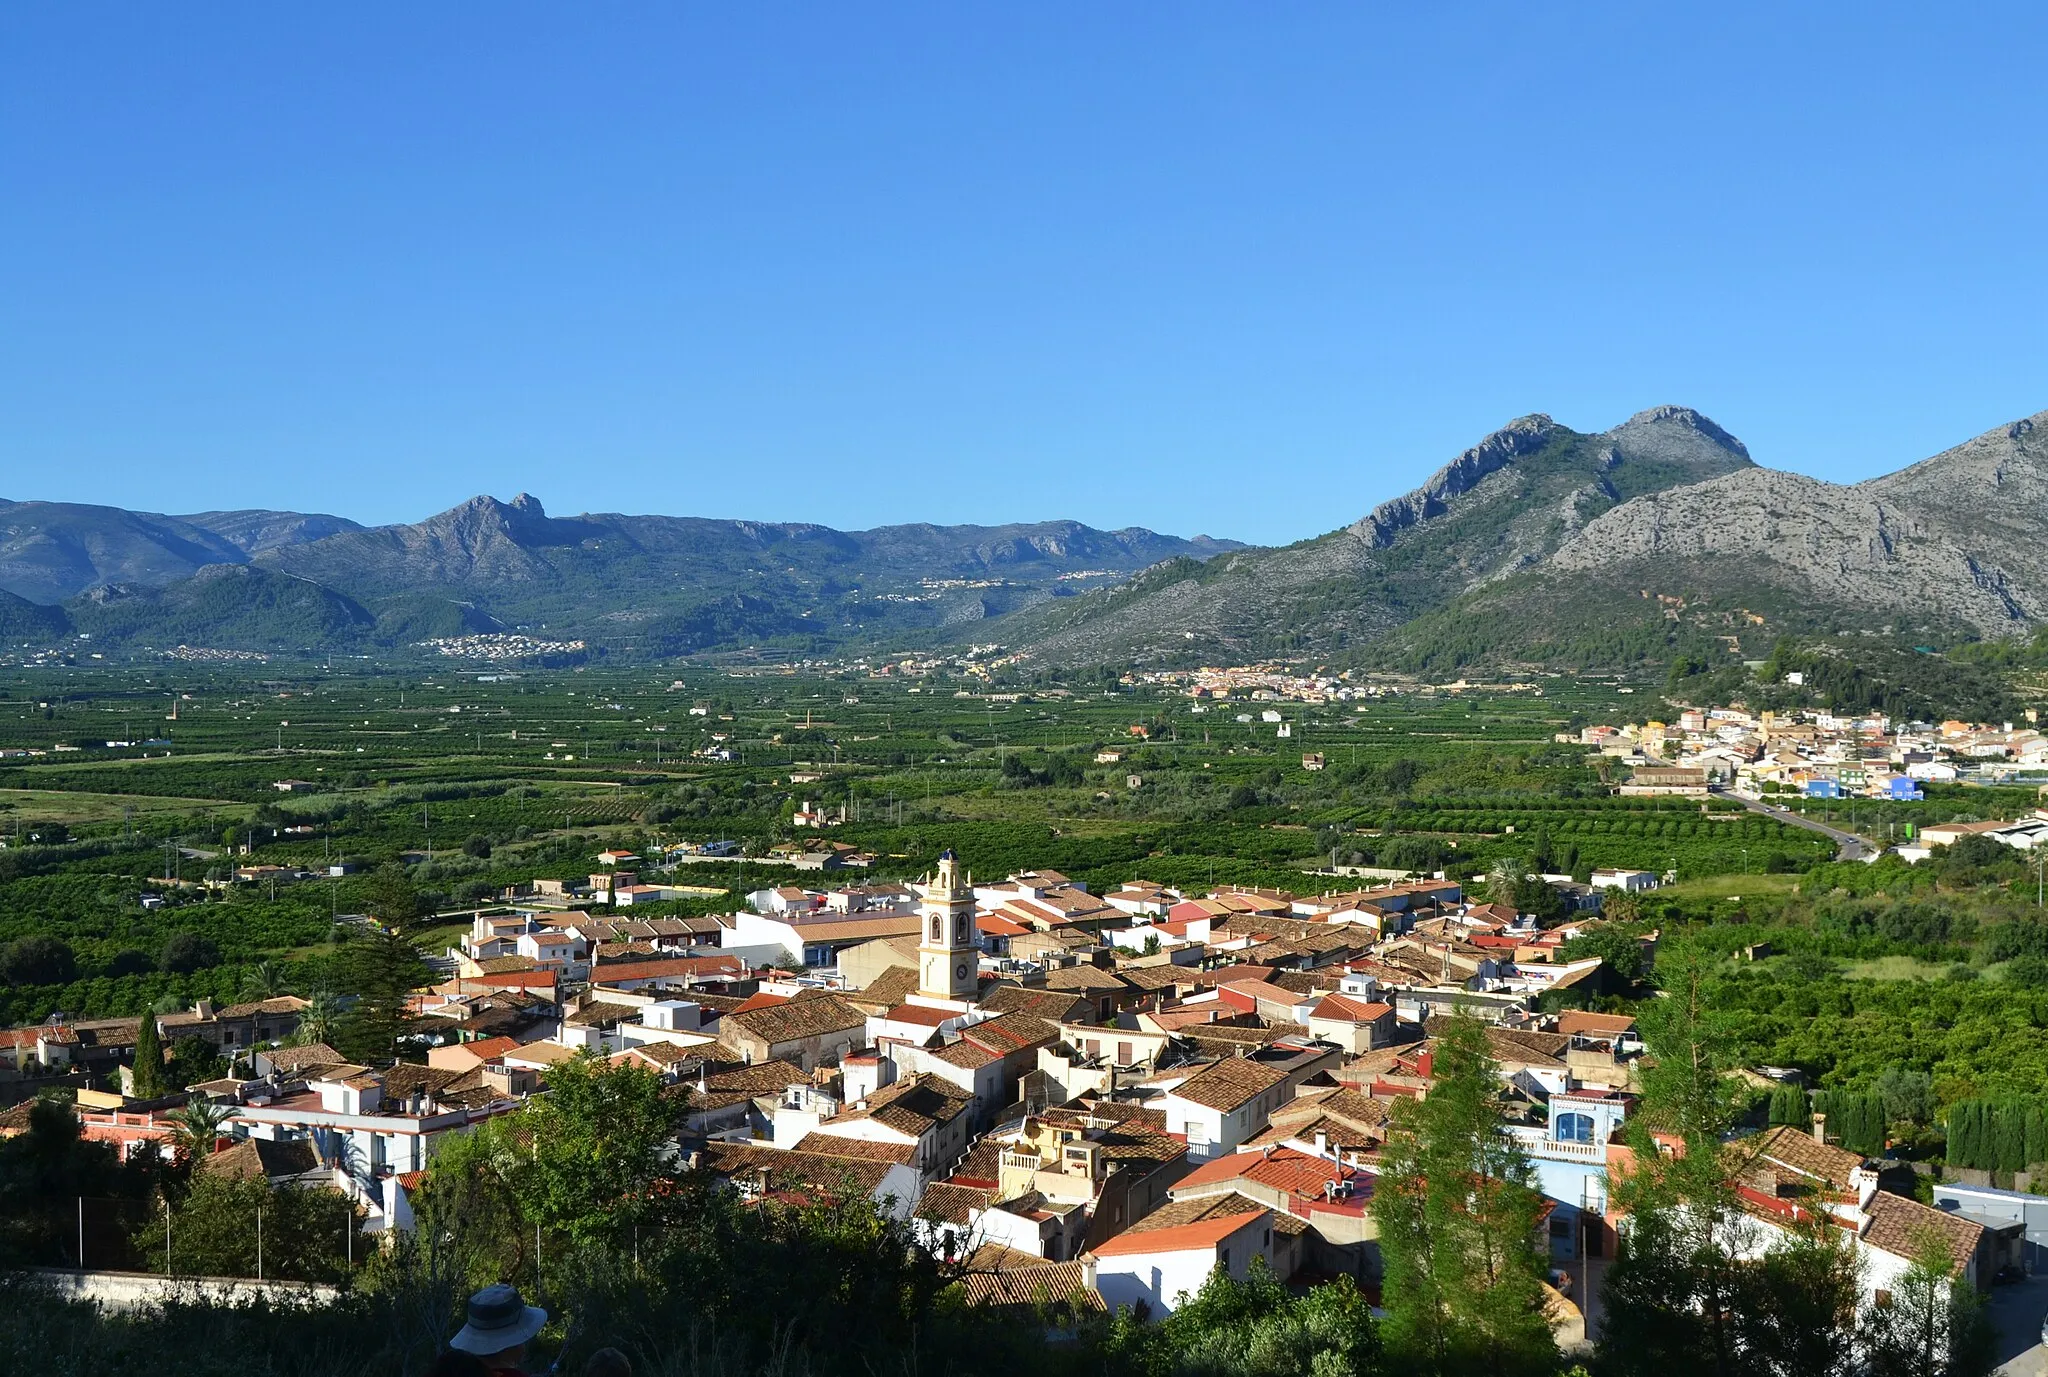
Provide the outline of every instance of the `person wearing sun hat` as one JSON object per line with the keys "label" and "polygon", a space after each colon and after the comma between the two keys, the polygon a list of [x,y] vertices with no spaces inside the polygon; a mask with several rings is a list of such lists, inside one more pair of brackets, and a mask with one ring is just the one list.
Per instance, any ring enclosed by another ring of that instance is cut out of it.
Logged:
{"label": "person wearing sun hat", "polygon": [[487,1368],[499,1373],[520,1373],[527,1346],[548,1322],[548,1313],[540,1307],[526,1305],[519,1291],[511,1284],[499,1283],[483,1288],[469,1299],[464,1327],[450,1340],[449,1347],[479,1356]]}

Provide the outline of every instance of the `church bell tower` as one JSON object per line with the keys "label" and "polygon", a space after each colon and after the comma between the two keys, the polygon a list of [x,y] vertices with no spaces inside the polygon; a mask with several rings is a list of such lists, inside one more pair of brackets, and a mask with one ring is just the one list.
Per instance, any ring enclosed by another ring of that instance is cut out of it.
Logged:
{"label": "church bell tower", "polygon": [[920,979],[919,992],[929,997],[970,1002],[977,992],[978,949],[971,875],[963,874],[953,851],[947,849],[940,858],[937,872],[917,887],[921,900]]}

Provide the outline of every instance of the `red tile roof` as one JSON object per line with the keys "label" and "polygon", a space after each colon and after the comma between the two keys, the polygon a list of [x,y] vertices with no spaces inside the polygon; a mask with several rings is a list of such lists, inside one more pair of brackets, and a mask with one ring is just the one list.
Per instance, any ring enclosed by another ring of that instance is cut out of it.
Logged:
{"label": "red tile roof", "polygon": [[1270,1217],[1268,1211],[1260,1210],[1252,1213],[1224,1215],[1166,1228],[1128,1232],[1113,1237],[1092,1249],[1098,1257],[1138,1255],[1151,1253],[1212,1250],[1238,1232]]}

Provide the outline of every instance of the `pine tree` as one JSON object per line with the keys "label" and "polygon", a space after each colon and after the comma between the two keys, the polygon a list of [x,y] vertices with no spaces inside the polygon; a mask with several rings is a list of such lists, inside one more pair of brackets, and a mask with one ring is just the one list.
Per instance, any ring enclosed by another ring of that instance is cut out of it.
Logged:
{"label": "pine tree", "polygon": [[1542,1199],[1529,1183],[1528,1159],[1503,1130],[1498,1074],[1483,1027],[1476,1020],[1459,1017],[1437,1043],[1431,1089],[1425,1099],[1399,1103],[1372,1209],[1380,1230],[1387,1345],[1405,1369],[1432,1377],[1481,1372],[1506,1376],[1553,1372],[1558,1355],[1543,1308],[1544,1258],[1536,1246]]}
{"label": "pine tree", "polygon": [[154,1012],[144,1011],[139,1023],[133,1065],[133,1089],[136,1098],[146,1100],[159,1098],[168,1093],[164,1072],[164,1055],[160,1032]]}
{"label": "pine tree", "polygon": [[353,1007],[339,1020],[335,1029],[337,1050],[358,1061],[370,1063],[389,1062],[397,1056],[398,1044],[410,1026],[408,995],[427,978],[428,973],[411,942],[392,930],[383,930],[362,939],[348,948],[344,968],[345,987],[354,997]]}

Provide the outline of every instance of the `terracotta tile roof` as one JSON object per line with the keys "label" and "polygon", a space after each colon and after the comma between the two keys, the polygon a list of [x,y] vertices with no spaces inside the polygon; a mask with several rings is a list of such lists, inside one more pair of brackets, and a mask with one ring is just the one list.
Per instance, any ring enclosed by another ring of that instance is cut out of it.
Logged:
{"label": "terracotta tile roof", "polygon": [[1052,970],[1046,977],[1045,988],[1050,991],[1128,991],[1131,987],[1118,974],[1084,964]]}
{"label": "terracotta tile roof", "polygon": [[[32,1098],[18,1103],[4,1110],[0,1110],[0,1136],[7,1136],[28,1130],[31,1124],[31,1116],[34,1108],[38,1101]],[[66,1110],[70,1112],[70,1105],[65,1105]]]}
{"label": "terracotta tile roof", "polygon": [[221,1019],[244,1018],[262,1015],[280,1015],[296,1013],[307,1007],[309,1001],[296,996],[286,995],[228,1006],[218,1013]]}
{"label": "terracotta tile roof", "polygon": [[0,1044],[20,1049],[35,1047],[39,1041],[46,1041],[54,1045],[76,1045],[79,1039],[76,1031],[67,1025],[57,1024],[43,1024],[11,1029],[0,1030]]}
{"label": "terracotta tile roof", "polygon": [[968,1184],[982,1186],[992,1192],[999,1182],[998,1167],[1003,1145],[993,1138],[982,1137],[955,1167],[949,1181],[955,1184]]}
{"label": "terracotta tile roof", "polygon": [[705,1149],[705,1164],[716,1174],[729,1177],[758,1172],[766,1173],[771,1190],[792,1186],[834,1192],[850,1187],[871,1195],[885,1179],[893,1164],[750,1145],[712,1142]]}
{"label": "terracotta tile roof", "polygon": [[936,1028],[948,1021],[962,1016],[957,1012],[923,1005],[899,1004],[882,1016],[892,1022]]}
{"label": "terracotta tile roof", "polygon": [[1086,1309],[1103,1310],[1107,1308],[1099,1293],[1086,1286],[1083,1262],[1075,1260],[999,1271],[972,1271],[959,1282],[967,1304],[974,1306],[1036,1306],[1072,1302]]}
{"label": "terracotta tile roof", "polygon": [[1564,1013],[1559,1019],[1557,1032],[1564,1035],[1605,1037],[1618,1036],[1636,1029],[1636,1021],[1633,1016],[1594,1013],[1586,1011],[1572,1010]]}
{"label": "terracotta tile roof", "polygon": [[867,1099],[867,1110],[859,1112],[862,1116],[896,1131],[920,1138],[972,1108],[972,1097],[937,1077],[928,1074],[913,1077],[882,1088]]}
{"label": "terracotta tile roof", "polygon": [[311,1144],[305,1141],[269,1141],[250,1138],[200,1159],[195,1165],[195,1170],[205,1175],[216,1175],[240,1180],[285,1178],[316,1171],[319,1163]]}
{"label": "terracotta tile roof", "polygon": [[1333,994],[1324,997],[1310,1013],[1312,1019],[1334,1020],[1356,1022],[1374,1022],[1395,1013],[1392,1006],[1382,1002],[1369,1002],[1340,994]]}
{"label": "terracotta tile roof", "polygon": [[1239,1152],[1203,1163],[1173,1186],[1174,1192],[1193,1192],[1208,1187],[1244,1180],[1304,1198],[1320,1197],[1330,1182],[1348,1181],[1369,1196],[1372,1177],[1354,1168],[1340,1166],[1330,1160],[1284,1147],[1268,1149]]}
{"label": "terracotta tile roof", "polygon": [[901,915],[864,915],[802,922],[793,926],[805,942],[850,942],[876,938],[915,935],[921,931],[921,920],[917,913]]}
{"label": "terracotta tile roof", "polygon": [[1098,1258],[1168,1252],[1213,1250],[1233,1235],[1269,1216],[1269,1211],[1253,1203],[1252,1209],[1241,1213],[1215,1214],[1189,1223],[1148,1228],[1144,1226],[1163,1211],[1156,1211],[1139,1225],[1096,1246],[1093,1250]]}
{"label": "terracotta tile roof", "polygon": [[1932,1208],[1909,1198],[1881,1191],[1873,1197],[1866,1211],[1872,1223],[1862,1236],[1865,1244],[1902,1258],[1913,1259],[1927,1237],[1937,1240],[1956,1269],[1966,1266],[1980,1245],[1985,1233],[1983,1226],[1958,1215]]}
{"label": "terracotta tile roof", "polygon": [[889,967],[856,994],[864,1000],[879,1001],[886,1000],[892,1006],[902,1003],[907,996],[917,990],[920,978],[915,966],[895,965]]}
{"label": "terracotta tile roof", "polygon": [[778,1094],[792,1084],[809,1084],[813,1078],[796,1064],[779,1059],[707,1072],[705,1076],[707,1088],[765,1094]]}
{"label": "terracotta tile roof", "polygon": [[475,963],[478,973],[485,976],[533,971],[539,969],[539,963],[531,958],[513,955],[487,959]]}
{"label": "terracotta tile roof", "polygon": [[584,1026],[597,1026],[637,1020],[642,1011],[641,1006],[622,1004],[596,1000],[567,1015],[564,1020],[568,1024]]}
{"label": "terracotta tile roof", "polygon": [[1180,987],[1191,989],[1201,988],[1214,984],[1198,969],[1167,964],[1144,966],[1121,965],[1116,973],[1127,982],[1140,989],[1149,991]]}
{"label": "terracotta tile roof", "polygon": [[260,1053],[270,1065],[288,1074],[300,1074],[311,1067],[342,1065],[347,1061],[338,1051],[322,1042],[264,1050]]}
{"label": "terracotta tile roof", "polygon": [[821,1130],[806,1134],[794,1147],[794,1151],[875,1162],[909,1164],[916,1152],[916,1143],[895,1143],[837,1135]]}
{"label": "terracotta tile roof", "polygon": [[734,956],[672,957],[641,961],[604,962],[592,971],[593,980],[608,982],[701,976],[739,976],[745,974],[747,968],[744,959]]}
{"label": "terracotta tile roof", "polygon": [[987,1209],[993,1197],[994,1190],[945,1182],[937,1182],[927,1187],[914,1213],[914,1217],[939,1223],[965,1227],[970,1222],[972,1210]]}
{"label": "terracotta tile roof", "polygon": [[831,994],[813,997],[800,997],[772,1007],[735,1011],[721,1019],[721,1030],[730,1023],[746,1034],[773,1045],[864,1027],[866,1016]]}
{"label": "terracotta tile roof", "polygon": [[1790,1169],[1839,1191],[1851,1190],[1850,1172],[1861,1166],[1865,1160],[1854,1152],[1817,1142],[1810,1133],[1789,1125],[1779,1125],[1731,1146],[1739,1158]]}
{"label": "terracotta tile roof", "polygon": [[1006,1014],[963,1029],[960,1037],[994,1053],[1007,1054],[1050,1044],[1058,1039],[1058,1028],[1051,1023],[1027,1013]]}
{"label": "terracotta tile roof", "polygon": [[1232,1057],[1215,1062],[1175,1088],[1171,1093],[1178,1097],[1209,1108],[1228,1112],[1238,1109],[1260,1095],[1284,1083],[1286,1073],[1248,1058]]}
{"label": "terracotta tile roof", "polygon": [[1269,1045],[1283,1037],[1291,1035],[1306,1036],[1306,1029],[1288,1022],[1275,1021],[1262,1027],[1252,1027],[1223,1023],[1206,1023],[1187,1026],[1174,1030],[1177,1036],[1193,1044],[1205,1054],[1229,1056]]}
{"label": "terracotta tile roof", "polygon": [[1078,1013],[1087,1013],[1091,1010],[1090,1002],[1080,994],[1046,989],[1033,989],[1015,985],[999,984],[990,989],[978,1002],[982,1009],[999,1014],[1019,1012],[1055,1022],[1071,1019]]}

